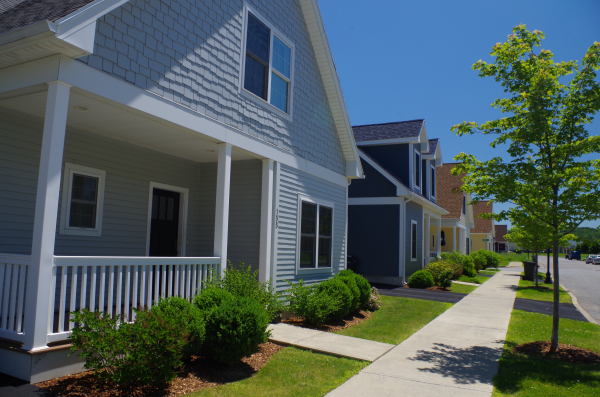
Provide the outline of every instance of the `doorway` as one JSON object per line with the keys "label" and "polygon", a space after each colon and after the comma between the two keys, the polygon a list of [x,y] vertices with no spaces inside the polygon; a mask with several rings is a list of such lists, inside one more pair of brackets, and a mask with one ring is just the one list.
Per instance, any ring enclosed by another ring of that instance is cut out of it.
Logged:
{"label": "doorway", "polygon": [[157,257],[170,257],[185,256],[185,246],[187,207],[187,189],[155,183],[151,183],[150,188],[150,193],[148,223],[147,250],[147,255]]}

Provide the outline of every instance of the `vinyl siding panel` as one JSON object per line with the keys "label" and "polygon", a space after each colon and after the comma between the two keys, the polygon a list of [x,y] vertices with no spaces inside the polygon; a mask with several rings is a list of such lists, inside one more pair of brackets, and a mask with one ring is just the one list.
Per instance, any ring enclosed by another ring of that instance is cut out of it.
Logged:
{"label": "vinyl siding panel", "polygon": [[358,197],[395,197],[397,192],[396,186],[369,164],[361,159],[361,162],[365,176],[365,179],[354,179],[349,187],[349,197],[353,198]]}
{"label": "vinyl siding panel", "polygon": [[400,214],[401,205],[350,205],[348,211],[348,254],[357,258],[356,272],[365,276],[376,276],[399,277],[399,262],[400,256],[399,252]]}
{"label": "vinyl siding panel", "polygon": [[335,203],[334,208],[332,253],[332,272],[336,273],[345,267],[346,255],[345,245],[346,223],[346,189],[312,175],[282,165],[278,176],[279,186],[277,211],[278,215],[278,226],[275,230],[277,243],[276,250],[276,279],[275,284],[278,290],[287,288],[286,280],[296,280],[303,279],[308,282],[319,281],[330,277],[332,273],[296,275],[297,226],[298,222],[298,194]]}
{"label": "vinyl siding panel", "polygon": [[[422,269],[423,253],[422,245],[423,237],[423,210],[421,206],[412,202],[408,202],[406,205],[406,210],[405,255],[406,260],[405,265],[405,276],[407,280],[415,272]],[[411,260],[411,225],[413,220],[417,222],[417,256],[416,261]]]}
{"label": "vinyl siding panel", "polygon": [[405,144],[396,144],[394,145],[361,146],[361,149],[374,159],[378,163],[395,176],[407,186],[410,186],[409,162],[412,158],[409,152],[409,148],[413,145]]}

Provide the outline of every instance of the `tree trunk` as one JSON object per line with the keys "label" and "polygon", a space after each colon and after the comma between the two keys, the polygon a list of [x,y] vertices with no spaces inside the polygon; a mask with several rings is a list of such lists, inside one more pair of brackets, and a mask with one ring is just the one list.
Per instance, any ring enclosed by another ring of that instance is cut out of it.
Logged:
{"label": "tree trunk", "polygon": [[[553,295],[554,300],[553,303],[553,316],[552,331],[551,340],[550,353],[556,352],[558,345],[559,317],[559,293],[560,289],[559,282],[559,258],[557,255],[553,255],[554,288]],[[557,230],[555,231],[553,245],[553,249],[557,251],[559,243]]]}

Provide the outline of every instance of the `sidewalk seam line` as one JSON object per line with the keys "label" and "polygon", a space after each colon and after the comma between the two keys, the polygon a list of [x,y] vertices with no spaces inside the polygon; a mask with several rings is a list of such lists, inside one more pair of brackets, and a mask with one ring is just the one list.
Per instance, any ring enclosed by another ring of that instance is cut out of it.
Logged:
{"label": "sidewalk seam line", "polygon": [[466,387],[455,386],[442,384],[431,382],[421,381],[413,379],[396,376],[386,375],[377,373],[369,372],[365,370],[361,371],[362,372],[372,375],[390,378],[395,379],[405,380],[407,381],[425,384],[451,388],[465,390],[469,390],[484,393],[490,393],[488,392]]}

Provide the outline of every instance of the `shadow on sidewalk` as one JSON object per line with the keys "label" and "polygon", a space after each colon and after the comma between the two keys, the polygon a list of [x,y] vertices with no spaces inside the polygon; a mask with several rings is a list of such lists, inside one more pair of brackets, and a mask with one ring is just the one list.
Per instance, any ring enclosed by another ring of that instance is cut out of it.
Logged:
{"label": "shadow on sidewalk", "polygon": [[503,349],[504,341],[498,339],[498,347],[494,348],[482,346],[474,346],[466,348],[456,348],[449,345],[438,343],[434,343],[433,351],[419,351],[415,357],[409,358],[409,360],[425,362],[433,364],[433,368],[418,368],[423,372],[428,372],[441,375],[445,377],[452,378],[459,384],[472,384],[479,383],[492,384],[492,378],[497,373],[498,361],[501,355]]}

